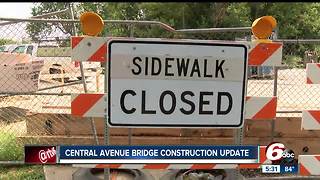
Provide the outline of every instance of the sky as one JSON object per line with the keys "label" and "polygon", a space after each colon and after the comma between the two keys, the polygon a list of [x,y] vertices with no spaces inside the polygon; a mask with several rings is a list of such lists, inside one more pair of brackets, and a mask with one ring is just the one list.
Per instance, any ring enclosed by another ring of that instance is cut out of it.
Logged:
{"label": "sky", "polygon": [[31,9],[34,5],[34,3],[4,3],[0,2],[0,17],[4,17],[19,18],[26,18],[31,17]]}
{"label": "sky", "polygon": [[[0,17],[7,18],[27,18],[31,17],[32,7],[36,4],[32,3],[21,3],[23,2],[17,3],[4,3],[0,2]],[[28,36],[25,29],[25,24],[16,24],[12,24],[10,25],[4,26],[0,26],[0,38],[10,39],[18,41],[20,41],[24,38],[27,38]]]}
{"label": "sky", "polygon": [[[32,8],[37,4],[32,2],[28,3],[23,2],[17,3],[4,3],[0,2],[0,17],[5,18],[28,18],[32,17]],[[0,39],[11,39],[20,42],[24,39],[28,39],[30,37],[27,33],[25,28],[27,23],[16,23],[18,24],[13,24],[2,26],[0,25]],[[1,24],[1,20],[0,23]]]}

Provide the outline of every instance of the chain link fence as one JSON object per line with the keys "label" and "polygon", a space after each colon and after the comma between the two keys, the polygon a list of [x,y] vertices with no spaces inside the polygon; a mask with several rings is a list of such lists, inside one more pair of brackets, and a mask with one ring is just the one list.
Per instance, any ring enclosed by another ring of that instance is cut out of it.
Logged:
{"label": "chain link fence", "polygon": [[[84,76],[81,75],[80,63],[71,61],[70,33],[63,32],[61,29],[62,25],[66,29],[71,27],[73,23],[47,23],[46,21],[32,22],[16,21],[0,23],[0,69],[0,74],[1,78],[0,87],[0,161],[23,160],[23,144],[59,144],[63,139],[59,136],[71,136],[74,131],[79,131],[92,137],[92,132],[90,128],[91,124],[91,119],[84,120],[78,123],[76,118],[70,120],[71,107],[71,93],[93,93],[97,92],[104,93],[102,68],[100,63],[83,63]],[[42,30],[50,26],[50,32]]]}
{"label": "chain link fence", "polygon": [[[71,51],[70,44],[70,38],[76,28],[79,32],[79,23],[61,22],[38,21],[32,22],[19,20],[0,23],[0,68],[0,154],[0,161],[8,161],[23,160],[23,144],[75,144],[88,143],[95,144],[94,134],[103,136],[103,121],[94,121],[90,119],[80,120],[70,116],[71,110],[71,93],[104,93],[104,68],[102,63],[83,63],[84,76],[82,76],[79,63],[71,61],[70,55]],[[319,47],[320,41],[304,42],[293,42],[289,41],[284,41],[283,58],[284,66],[276,69],[278,73],[278,79],[276,85],[274,79],[275,67],[250,67],[248,74],[248,87],[247,92],[248,96],[273,96],[276,87],[278,99],[278,116],[301,116],[301,109],[320,109],[320,85],[306,85],[306,78],[305,63],[310,62],[318,62],[320,56],[315,53]],[[209,32],[193,33],[186,33],[170,32],[163,30],[162,36],[156,38],[182,38],[189,39],[250,41],[251,35],[250,29]],[[141,34],[139,30],[143,29],[147,32],[161,30],[161,26],[146,26],[115,24],[106,24],[104,36],[114,36],[115,31],[117,36],[150,38],[148,33]],[[65,139],[72,136],[74,139]],[[116,31],[121,26],[120,31]]]}
{"label": "chain link fence", "polygon": [[312,40],[282,40],[283,44],[283,58],[282,62],[286,65],[278,70],[278,79],[277,84],[278,104],[277,108],[278,113],[277,116],[292,117],[301,117],[301,110],[320,110],[320,86],[316,84],[307,84],[306,71],[306,64],[319,62],[320,58],[318,51],[320,46],[320,40],[314,39]]}

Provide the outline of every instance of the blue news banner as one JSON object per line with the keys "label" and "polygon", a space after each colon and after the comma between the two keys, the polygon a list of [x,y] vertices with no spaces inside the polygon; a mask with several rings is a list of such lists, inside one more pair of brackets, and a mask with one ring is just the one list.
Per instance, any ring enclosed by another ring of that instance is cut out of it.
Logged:
{"label": "blue news banner", "polygon": [[173,146],[147,145],[143,146],[112,145],[108,146],[60,146],[58,152],[58,162],[63,164],[74,163],[91,163],[95,164],[102,163],[233,163],[259,163],[259,146],[254,146],[250,145],[246,146],[209,146],[205,145],[197,146]]}

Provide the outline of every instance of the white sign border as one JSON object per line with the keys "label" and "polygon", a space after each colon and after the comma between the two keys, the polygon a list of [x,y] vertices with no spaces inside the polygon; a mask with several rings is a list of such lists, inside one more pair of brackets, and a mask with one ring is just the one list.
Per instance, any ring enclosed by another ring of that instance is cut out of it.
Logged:
{"label": "white sign border", "polygon": [[[138,128],[231,128],[233,129],[238,128],[242,128],[244,123],[245,115],[245,100],[247,88],[247,79],[248,57],[248,46],[243,43],[234,43],[225,41],[221,41],[221,44],[215,41],[209,42],[200,41],[192,40],[181,40],[179,39],[175,41],[163,40],[158,39],[152,40],[147,38],[145,39],[141,38],[139,39],[110,39],[107,43],[107,62],[105,67],[108,71],[106,75],[107,83],[105,83],[107,91],[107,124],[109,127]],[[161,44],[166,44],[189,45],[195,45],[218,46],[240,47],[244,47],[244,61],[245,59],[244,68],[243,83],[242,90],[242,94],[241,111],[243,112],[240,117],[240,124],[236,125],[221,125],[223,124],[215,125],[208,125],[184,124],[186,125],[180,124],[118,124],[112,123],[110,114],[111,112],[111,77],[110,79],[111,73],[111,48],[113,43],[128,43]]]}

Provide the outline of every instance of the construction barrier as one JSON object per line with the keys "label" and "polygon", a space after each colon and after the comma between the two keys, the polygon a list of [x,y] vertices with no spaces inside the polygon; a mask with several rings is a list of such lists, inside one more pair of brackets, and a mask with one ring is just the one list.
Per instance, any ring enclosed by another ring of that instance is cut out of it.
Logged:
{"label": "construction barrier", "polygon": [[[72,49],[71,56],[73,61],[93,61],[102,62],[106,61],[107,45],[107,41],[112,38],[98,37],[89,37],[91,36],[85,37],[80,36],[78,37],[71,37],[71,43]],[[249,58],[248,64],[254,66],[281,66],[282,58],[282,47],[283,47],[282,43],[275,42],[265,43],[254,42],[250,43]],[[165,40],[167,39],[151,38],[144,38],[150,40]],[[122,39],[134,39],[136,38],[112,37],[117,39],[119,38]],[[178,41],[184,41],[179,39]],[[204,41],[207,42],[212,42],[210,41]]]}
{"label": "construction barrier", "polygon": [[320,63],[307,63],[306,67],[307,79],[307,84],[320,84]]}
{"label": "construction barrier", "polygon": [[106,41],[107,43],[107,38],[99,37],[93,37],[87,36],[89,37],[71,37],[71,45],[72,49],[71,53],[71,57],[73,61],[88,61],[101,62],[105,62],[106,60],[107,46]]}
{"label": "construction barrier", "polygon": [[260,120],[270,119],[274,119],[276,117],[277,97],[247,97],[246,100],[246,104],[245,119]]}
{"label": "construction barrier", "polygon": [[305,130],[320,130],[320,111],[318,110],[307,110],[302,112],[302,123],[301,128]]}
{"label": "construction barrier", "polygon": [[168,170],[173,169],[235,169],[239,166],[236,164],[74,164],[73,167],[92,168],[102,168],[121,169],[164,169]]}
{"label": "construction barrier", "polygon": [[282,43],[272,42],[268,43],[264,43],[254,42],[250,44],[252,46],[251,47],[249,51],[249,60],[248,64],[254,66],[281,66],[282,56]]}
{"label": "construction barrier", "polygon": [[73,94],[71,97],[71,114],[75,116],[82,117],[104,117],[106,113],[105,112],[106,105],[105,98],[106,98],[104,94]]}
{"label": "construction barrier", "polygon": [[[315,175],[320,175],[320,155],[299,155],[298,161],[299,163],[299,169],[300,175],[306,176]],[[305,110],[303,111],[302,112],[302,116],[301,129],[306,130],[320,130],[320,110]],[[320,84],[320,63],[307,63],[306,69],[307,79],[307,84]]]}
{"label": "construction barrier", "polygon": [[[100,94],[73,94],[72,98],[71,109],[71,114],[75,116],[86,117],[105,117],[105,112],[101,110],[104,110],[107,106],[106,100],[106,95]],[[260,120],[274,119],[276,117],[277,97],[246,97],[246,106],[245,119]]]}
{"label": "construction barrier", "polygon": [[300,155],[299,158],[299,165],[300,175],[306,176],[315,175],[320,175],[320,155]]}

